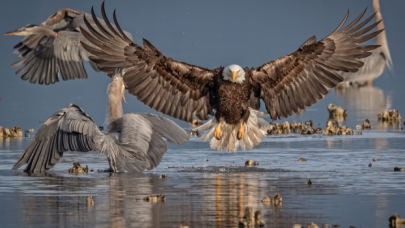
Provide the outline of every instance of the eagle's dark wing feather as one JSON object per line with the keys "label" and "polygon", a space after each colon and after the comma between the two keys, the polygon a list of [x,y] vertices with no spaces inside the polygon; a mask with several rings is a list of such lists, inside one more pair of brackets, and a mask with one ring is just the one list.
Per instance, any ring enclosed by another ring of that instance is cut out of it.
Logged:
{"label": "eagle's dark wing feather", "polygon": [[208,114],[213,114],[209,101],[208,84],[212,79],[214,75],[213,71],[204,68],[174,60],[165,56],[155,47],[149,41],[144,40],[143,47],[135,43],[129,38],[123,32],[118,23],[114,11],[114,21],[116,25],[116,29],[110,25],[108,18],[106,17],[103,4],[101,9],[103,18],[107,25],[106,28],[99,24],[92,8],[93,21],[97,22],[93,26],[88,22],[85,16],[85,23],[89,32],[84,29],[80,29],[84,36],[93,44],[98,47],[93,47],[82,42],[82,46],[89,52],[94,55],[89,58],[98,65],[98,69],[112,75],[115,68],[120,67],[125,69],[124,81],[130,94],[137,96],[138,100],[155,110],[162,113],[184,121],[191,122],[195,114],[200,119],[204,120],[208,119]]}
{"label": "eagle's dark wing feather", "polygon": [[65,151],[79,151],[83,152],[94,151],[100,151],[99,142],[103,141],[104,135],[99,130],[97,126],[89,116],[78,106],[71,104],[71,105],[57,112],[48,119],[36,134],[23,153],[20,158],[14,166],[13,169],[17,169],[23,165],[26,164],[25,172],[35,172],[33,173],[44,172],[53,167],[60,159]]}
{"label": "eagle's dark wing feather", "polygon": [[372,54],[369,51],[379,47],[379,45],[360,46],[359,44],[368,40],[378,35],[383,30],[361,36],[377,26],[378,22],[362,30],[358,31],[376,15],[374,14],[364,21],[355,27],[353,27],[364,15],[365,11],[344,29],[339,30],[347,20],[348,13],[342,22],[332,34],[317,42],[315,36],[306,41],[298,50],[291,54],[266,63],[250,72],[252,76],[252,87],[260,86],[261,96],[272,119],[291,116],[299,110],[312,105],[329,93],[330,89],[334,87],[344,79],[337,72],[339,71],[348,72],[356,72],[363,66],[363,62],[359,60]]}

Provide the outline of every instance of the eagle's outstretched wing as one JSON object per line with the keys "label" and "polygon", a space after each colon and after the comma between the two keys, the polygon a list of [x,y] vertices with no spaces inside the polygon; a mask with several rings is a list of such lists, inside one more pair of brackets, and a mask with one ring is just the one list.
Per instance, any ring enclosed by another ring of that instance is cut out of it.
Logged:
{"label": "eagle's outstretched wing", "polygon": [[299,110],[312,105],[329,93],[330,89],[334,87],[344,79],[337,72],[339,71],[348,72],[356,72],[365,64],[359,60],[372,54],[369,51],[379,47],[379,45],[368,45],[360,46],[359,44],[368,40],[378,35],[382,30],[377,31],[363,36],[362,35],[368,32],[375,27],[380,21],[368,27],[358,31],[374,17],[375,13],[364,21],[356,26],[355,25],[362,17],[366,10],[346,27],[339,31],[348,18],[349,12],[339,26],[332,34],[317,42],[315,36],[306,41],[298,50],[291,54],[271,61],[262,65],[251,72],[253,87],[260,87],[261,92],[260,96],[264,101],[266,108],[272,119],[274,119],[291,116]]}
{"label": "eagle's outstretched wing", "polygon": [[146,40],[143,41],[144,48],[134,42],[123,33],[118,23],[114,12],[114,20],[117,30],[111,25],[106,16],[103,3],[101,9],[103,18],[107,27],[99,24],[92,8],[92,18],[96,23],[96,27],[89,24],[85,16],[85,22],[90,34],[84,29],[80,29],[84,36],[93,44],[97,46],[96,48],[90,46],[82,42],[82,46],[89,52],[95,56],[89,57],[93,62],[97,63],[99,69],[111,76],[115,68],[120,67],[125,69],[124,79],[129,93],[136,96],[142,102],[146,105],[162,113],[184,121],[191,122],[195,114],[200,119],[204,120],[208,119],[208,114],[213,114],[212,109],[209,103],[209,92],[208,85],[214,75],[213,71],[204,68],[174,60],[163,55],[159,50]]}

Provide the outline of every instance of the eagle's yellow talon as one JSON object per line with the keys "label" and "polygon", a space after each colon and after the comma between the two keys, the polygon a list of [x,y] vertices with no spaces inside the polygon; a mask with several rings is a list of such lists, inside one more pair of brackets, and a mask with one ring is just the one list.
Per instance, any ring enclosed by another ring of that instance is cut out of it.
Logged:
{"label": "eagle's yellow talon", "polygon": [[214,137],[218,140],[220,140],[222,136],[221,125],[221,123],[219,123],[216,128],[214,133]]}
{"label": "eagle's yellow talon", "polygon": [[240,127],[238,131],[237,138],[239,140],[243,139],[244,133],[243,125],[241,122]]}

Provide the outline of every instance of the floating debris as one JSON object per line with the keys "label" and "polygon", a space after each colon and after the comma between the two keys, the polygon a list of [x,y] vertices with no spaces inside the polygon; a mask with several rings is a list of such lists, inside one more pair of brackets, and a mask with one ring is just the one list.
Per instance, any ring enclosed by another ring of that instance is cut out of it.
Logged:
{"label": "floating debris", "polygon": [[35,129],[29,129],[28,132],[35,132]]}
{"label": "floating debris", "polygon": [[361,131],[357,131],[356,134],[357,135],[362,135],[362,132]]}
{"label": "floating debris", "polygon": [[163,179],[167,177],[166,175],[161,175],[159,178]]}
{"label": "floating debris", "polygon": [[405,168],[402,168],[396,167],[395,166],[394,171],[405,171]]}
{"label": "floating debris", "polygon": [[205,158],[205,161],[208,162],[209,162],[209,160]]}
{"label": "floating debris", "polygon": [[373,162],[376,162],[377,160],[377,158],[376,160],[373,156]]}
{"label": "floating debris", "polygon": [[192,136],[197,137],[201,137],[201,136],[198,130],[195,131],[191,130],[192,131],[188,131],[187,133]]}
{"label": "floating debris", "polygon": [[190,124],[189,122],[190,126],[195,127],[201,126],[202,125],[202,121],[198,119],[194,119]]}
{"label": "floating debris", "polygon": [[307,183],[307,185],[312,185],[312,181],[308,178]]}
{"label": "floating debris", "polygon": [[347,111],[342,109],[340,106],[337,106],[333,104],[329,104],[327,108],[329,113],[329,117],[332,118],[341,117],[346,118],[347,116]]}
{"label": "floating debris", "polygon": [[18,126],[13,127],[15,128],[7,129],[9,128],[4,128],[0,126],[0,137],[6,138],[9,137],[23,137],[23,133],[20,127]]}
{"label": "floating debris", "polygon": [[245,214],[242,220],[239,221],[239,227],[247,227],[251,228],[255,227],[264,227],[265,223],[262,219],[261,221],[261,212],[257,210],[255,211],[250,207],[246,207],[245,210]]}
{"label": "floating debris", "polygon": [[255,161],[249,160],[248,159],[245,163],[245,166],[255,166],[259,165],[259,163]]}
{"label": "floating debris", "polygon": [[300,158],[299,157],[298,162],[306,162],[306,159],[302,158]]}
{"label": "floating debris", "polygon": [[87,196],[86,203],[87,201],[87,208],[92,208],[94,205],[94,200],[92,196]]}
{"label": "floating debris", "polygon": [[372,163],[371,162],[368,166],[368,167],[372,167]]}
{"label": "floating debris", "polygon": [[29,137],[31,136],[27,133],[25,133],[24,137]]}
{"label": "floating debris", "polygon": [[69,173],[88,173],[88,167],[86,164],[86,168],[81,168],[83,167],[79,164],[81,163],[73,163],[73,167],[69,169]]}
{"label": "floating debris", "polygon": [[40,121],[38,122],[43,124],[44,122],[45,121]]}
{"label": "floating debris", "polygon": [[149,202],[165,202],[165,195],[161,194],[159,195],[153,195],[146,197],[143,198],[144,201]]}
{"label": "floating debris", "polygon": [[390,226],[391,227],[400,227],[405,225],[405,220],[401,218],[398,214],[396,214],[394,215],[389,218]]}
{"label": "floating debris", "polygon": [[100,126],[98,127],[100,131],[103,131],[104,129],[104,127],[102,126]]}

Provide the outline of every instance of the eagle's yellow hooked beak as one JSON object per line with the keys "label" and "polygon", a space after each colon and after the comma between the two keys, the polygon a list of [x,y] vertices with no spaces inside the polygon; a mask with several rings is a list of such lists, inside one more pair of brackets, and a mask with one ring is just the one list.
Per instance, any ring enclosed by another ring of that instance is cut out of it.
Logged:
{"label": "eagle's yellow hooked beak", "polygon": [[233,82],[234,82],[236,78],[239,74],[239,72],[235,72],[231,71]]}

